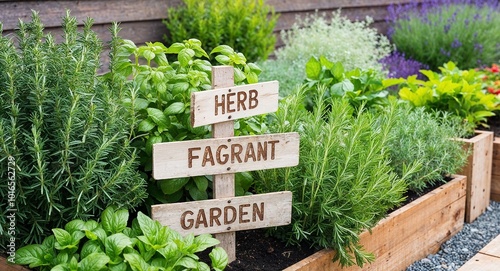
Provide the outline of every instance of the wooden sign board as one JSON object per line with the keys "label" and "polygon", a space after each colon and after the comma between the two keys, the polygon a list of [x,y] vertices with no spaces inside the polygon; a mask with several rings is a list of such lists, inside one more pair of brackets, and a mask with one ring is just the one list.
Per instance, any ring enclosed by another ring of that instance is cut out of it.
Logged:
{"label": "wooden sign board", "polygon": [[278,109],[279,85],[278,81],[271,81],[262,83],[229,87],[199,92],[193,92],[191,98],[191,123],[193,127],[223,122],[267,113],[274,112]]}
{"label": "wooden sign board", "polygon": [[153,144],[153,175],[154,179],[165,179],[183,177],[230,173],[295,166],[299,163],[299,133],[283,133],[281,134],[269,134],[263,135],[219,138]]}
{"label": "wooden sign board", "polygon": [[180,203],[155,205],[152,206],[152,218],[184,235],[191,233],[197,235],[207,233],[213,234],[267,227],[286,225],[291,223],[292,193],[288,191],[247,196]]}

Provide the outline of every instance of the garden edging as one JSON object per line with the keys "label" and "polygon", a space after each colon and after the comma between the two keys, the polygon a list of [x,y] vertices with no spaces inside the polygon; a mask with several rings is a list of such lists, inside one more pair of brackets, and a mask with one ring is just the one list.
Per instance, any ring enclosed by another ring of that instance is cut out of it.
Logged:
{"label": "garden edging", "polygon": [[297,263],[283,270],[286,271],[301,271],[370,270],[402,270],[415,261],[439,250],[440,245],[463,228],[464,222],[467,180],[466,176],[456,175],[451,181],[393,212],[387,217],[380,221],[371,231],[365,231],[360,236],[360,242],[366,251],[372,252],[376,258],[374,262],[363,267],[354,266],[342,269],[336,262],[331,262],[335,252],[330,249],[324,249]]}
{"label": "garden edging", "polygon": [[465,142],[465,148],[469,148],[471,151],[467,159],[467,163],[458,174],[467,176],[467,188],[466,203],[465,222],[469,223],[473,221],[483,213],[485,212],[490,203],[490,197],[492,172],[493,142],[494,136],[493,132],[476,130],[476,135],[469,139],[458,139],[461,141]]}

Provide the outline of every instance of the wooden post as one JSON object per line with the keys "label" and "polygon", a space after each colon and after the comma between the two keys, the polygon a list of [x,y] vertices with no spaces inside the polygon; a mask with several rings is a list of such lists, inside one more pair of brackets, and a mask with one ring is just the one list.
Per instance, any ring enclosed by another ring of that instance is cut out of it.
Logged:
{"label": "wooden post", "polygon": [[[234,189],[235,191],[234,182],[234,173],[230,173],[226,174],[213,175],[213,197],[217,199],[224,198],[231,198],[235,196]],[[212,89],[234,86],[234,71],[232,66],[212,66]],[[233,262],[236,258],[235,232],[230,232],[224,233],[215,234],[215,236],[220,242],[219,246],[223,248],[227,253],[229,262]],[[215,138],[230,137],[234,136],[234,122],[229,115],[228,121],[214,124],[212,126],[212,137]]]}

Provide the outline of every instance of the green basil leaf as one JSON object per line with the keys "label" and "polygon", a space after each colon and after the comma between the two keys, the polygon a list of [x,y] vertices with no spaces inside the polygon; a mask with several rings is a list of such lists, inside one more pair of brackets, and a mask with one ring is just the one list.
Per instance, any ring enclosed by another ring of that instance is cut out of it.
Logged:
{"label": "green basil leaf", "polygon": [[225,269],[228,263],[228,256],[226,252],[220,247],[215,247],[209,254],[212,263],[212,267],[214,270],[221,271]]}
{"label": "green basil leaf", "polygon": [[169,122],[167,118],[163,113],[162,111],[156,108],[147,108],[147,112],[149,117],[159,126],[168,126],[169,124]]}
{"label": "green basil leaf", "polygon": [[241,82],[245,80],[246,78],[246,76],[243,71],[237,68],[234,68],[234,78],[235,82]]}
{"label": "green basil leaf", "polygon": [[110,266],[108,267],[109,269],[109,271],[125,271],[129,270],[127,268],[127,264],[124,262],[120,262],[119,264]]}
{"label": "green basil leaf", "polygon": [[76,231],[83,231],[85,228],[85,222],[81,220],[75,220],[68,222],[65,226],[65,230],[70,233],[72,233]]}
{"label": "green basil leaf", "polygon": [[180,190],[186,185],[189,180],[189,178],[175,178],[173,179],[163,180],[159,180],[158,183],[163,193],[167,195],[172,194]]}
{"label": "green basil leaf", "polygon": [[206,250],[207,248],[215,246],[219,244],[220,243],[217,239],[213,238],[210,234],[202,234],[196,237],[195,236],[194,242],[196,249],[194,252],[200,252]]}
{"label": "green basil leaf", "polygon": [[50,271],[71,271],[70,267],[69,267],[68,263],[63,263],[59,264],[50,269]]}
{"label": "green basil leaf", "polygon": [[164,110],[164,114],[168,116],[171,115],[180,114],[178,113],[183,113],[185,108],[185,104],[181,102],[175,102],[171,104]]}
{"label": "green basil leaf", "polygon": [[185,45],[182,43],[174,43],[167,49],[166,53],[174,54],[178,54],[181,50],[185,48]]}
{"label": "green basil leaf", "polygon": [[91,241],[87,241],[83,246],[80,253],[80,256],[82,259],[85,258],[91,254],[97,252],[103,252],[101,248],[100,243],[99,241],[89,240]]}
{"label": "green basil leaf", "polygon": [[135,110],[140,110],[148,108],[149,102],[148,100],[140,98],[136,98],[135,101],[135,106],[134,104]]}
{"label": "green basil leaf", "polygon": [[134,271],[144,271],[148,270],[150,266],[149,265],[140,255],[133,253],[126,253],[128,254],[124,254],[124,257],[132,269]]}
{"label": "green basil leaf", "polygon": [[230,62],[230,58],[228,56],[224,55],[217,55],[215,58],[217,62],[224,65],[228,65]]}
{"label": "green basil leaf", "polygon": [[59,250],[61,250],[67,248],[67,247],[72,245],[72,238],[71,234],[66,231],[66,230],[58,228],[55,228],[51,230],[53,232],[56,239],[55,248]]}
{"label": "green basil leaf", "polygon": [[246,76],[248,83],[251,84],[258,83],[258,75],[256,73],[252,72],[248,73],[247,72]]}
{"label": "green basil leaf", "polygon": [[331,71],[333,75],[337,80],[341,80],[343,78],[344,72],[344,68],[342,63],[340,62],[336,62],[331,70]]}
{"label": "green basil leaf", "polygon": [[143,132],[148,132],[152,130],[157,125],[149,118],[148,118],[141,121],[138,126],[138,131]]}
{"label": "green basil leaf", "polygon": [[150,61],[155,58],[155,53],[149,50],[144,50],[142,55],[143,55],[146,60]]}
{"label": "green basil leaf", "polygon": [[193,259],[191,257],[187,257],[185,256],[178,261],[177,260],[176,266],[182,266],[188,269],[195,269],[197,266],[197,262]]}
{"label": "green basil leaf", "polygon": [[315,80],[319,80],[322,68],[321,69],[321,65],[317,58],[313,57],[312,56],[306,64],[306,72],[307,78],[309,78]]}
{"label": "green basil leaf", "polygon": [[33,244],[22,247],[16,251],[16,255],[15,260],[16,264],[25,265],[29,265],[30,268],[38,267],[41,266],[48,265],[45,258],[44,259],[45,251],[42,245],[38,244]]}
{"label": "green basil leaf", "polygon": [[193,177],[195,183],[197,187],[200,191],[206,191],[208,187],[209,181],[208,183],[208,179],[204,176],[195,176],[197,177]]}
{"label": "green basil leaf", "polygon": [[208,195],[206,190],[201,190],[195,186],[191,186],[193,187],[190,187],[188,191],[189,191],[190,196],[195,200],[204,200],[208,199]]}
{"label": "green basil leaf", "polygon": [[121,233],[117,233],[107,237],[106,241],[105,242],[105,249],[106,255],[110,256],[111,259],[114,259],[120,255],[124,249],[128,246],[132,246],[132,243],[130,238],[125,235]]}
{"label": "green basil leaf", "polygon": [[124,209],[120,209],[115,211],[113,207],[109,207],[104,210],[102,216],[101,214],[102,225],[105,231],[112,234],[122,232],[126,227],[128,221],[129,213],[128,215],[128,210]]}
{"label": "green basil leaf", "polygon": [[234,54],[234,49],[227,45],[220,45],[216,47],[209,53],[211,54],[216,53],[220,53],[224,55],[229,55]]}
{"label": "green basil leaf", "polygon": [[78,271],[91,271],[100,270],[105,267],[110,260],[110,259],[106,254],[97,252],[99,253],[93,253],[82,259],[78,264]]}
{"label": "green basil leaf", "polygon": [[179,62],[183,68],[189,65],[189,61],[195,56],[195,54],[194,50],[188,48],[184,48],[179,52],[178,57]]}

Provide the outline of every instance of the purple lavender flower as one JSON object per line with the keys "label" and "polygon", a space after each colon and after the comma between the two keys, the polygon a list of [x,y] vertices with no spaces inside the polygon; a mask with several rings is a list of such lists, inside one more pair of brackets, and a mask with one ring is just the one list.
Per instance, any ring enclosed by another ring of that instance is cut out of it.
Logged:
{"label": "purple lavender flower", "polygon": [[424,79],[423,75],[418,71],[422,70],[426,70],[430,68],[428,66],[410,58],[405,57],[406,54],[395,51],[379,61],[382,63],[384,70],[388,71],[388,78],[407,78],[408,76],[415,75],[420,79]]}
{"label": "purple lavender flower", "polygon": [[455,38],[452,43],[451,46],[452,49],[454,49],[458,48],[462,46],[462,43],[456,38]]}

